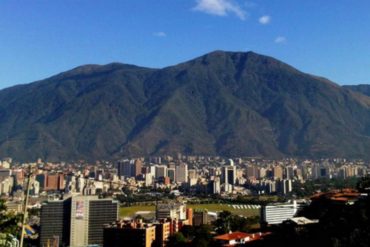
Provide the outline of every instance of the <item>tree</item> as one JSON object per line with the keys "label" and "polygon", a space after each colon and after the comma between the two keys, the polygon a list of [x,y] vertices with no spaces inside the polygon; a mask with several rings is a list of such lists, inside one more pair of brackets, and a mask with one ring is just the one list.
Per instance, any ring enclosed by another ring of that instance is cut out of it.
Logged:
{"label": "tree", "polygon": [[219,215],[218,219],[214,222],[215,229],[218,234],[223,234],[229,232],[231,229],[230,224],[231,226],[232,217],[232,213],[229,211],[222,211]]}
{"label": "tree", "polygon": [[187,240],[181,232],[178,232],[170,236],[166,245],[168,247],[186,247],[187,245]]}
{"label": "tree", "polygon": [[21,222],[22,216],[19,214],[17,215],[11,212],[7,212],[7,208],[5,202],[5,200],[1,199],[0,200],[0,233],[4,234],[6,234],[1,236],[7,236],[10,234],[14,235],[12,236],[17,236],[19,233],[19,223]]}

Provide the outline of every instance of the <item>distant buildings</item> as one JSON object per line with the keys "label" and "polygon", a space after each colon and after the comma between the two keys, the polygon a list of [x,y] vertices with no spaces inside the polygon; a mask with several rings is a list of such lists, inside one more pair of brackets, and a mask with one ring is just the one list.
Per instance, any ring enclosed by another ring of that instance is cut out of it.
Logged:
{"label": "distant buildings", "polygon": [[142,174],[142,169],[143,165],[141,159],[131,160],[129,160],[125,159],[127,160],[122,160],[118,161],[117,166],[117,172],[119,177],[127,177],[125,178],[132,177],[136,177]]}

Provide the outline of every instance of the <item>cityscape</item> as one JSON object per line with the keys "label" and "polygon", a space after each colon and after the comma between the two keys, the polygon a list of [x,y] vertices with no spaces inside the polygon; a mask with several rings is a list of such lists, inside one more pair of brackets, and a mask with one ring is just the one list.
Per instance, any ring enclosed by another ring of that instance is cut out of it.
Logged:
{"label": "cityscape", "polygon": [[[216,227],[216,223],[227,212],[246,221],[239,231],[232,232],[230,226],[223,226],[228,229],[224,234],[214,235],[212,244],[225,245],[238,245],[262,240],[273,233],[273,227],[291,221],[301,227],[318,223],[319,219],[310,219],[296,214],[319,198],[328,196],[332,202],[346,205],[350,205],[367,195],[356,191],[356,183],[370,172],[369,164],[361,160],[353,161],[342,159],[302,160],[295,159],[271,160],[252,158],[242,158],[226,159],[221,157],[193,156],[178,154],[174,156],[139,157],[132,159],[123,159],[116,162],[99,162],[92,164],[85,162],[67,162],[53,163],[45,162],[40,159],[34,163],[18,163],[9,158],[3,159],[0,164],[0,191],[8,211],[18,215],[24,213],[25,201],[28,212],[24,235],[26,241],[42,246],[122,246],[122,242],[130,246],[166,246],[172,242],[171,238],[187,227],[197,227],[205,225],[215,225],[212,231],[224,233]],[[310,190],[305,185],[316,180],[317,186]],[[14,237],[13,241],[16,247],[19,241]],[[324,183],[335,180],[336,184]],[[246,228],[249,232],[239,232]]]}
{"label": "cityscape", "polygon": [[31,0],[25,1],[1,0],[0,8],[0,247],[368,247],[370,242],[370,30],[370,1],[222,0],[151,1],[147,0]]}

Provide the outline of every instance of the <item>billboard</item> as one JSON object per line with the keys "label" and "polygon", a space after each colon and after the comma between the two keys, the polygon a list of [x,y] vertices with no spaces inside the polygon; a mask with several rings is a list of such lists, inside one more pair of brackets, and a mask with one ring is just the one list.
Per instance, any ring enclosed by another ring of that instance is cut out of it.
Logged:
{"label": "billboard", "polygon": [[84,202],[82,201],[76,201],[76,208],[75,215],[76,219],[83,219],[84,217]]}

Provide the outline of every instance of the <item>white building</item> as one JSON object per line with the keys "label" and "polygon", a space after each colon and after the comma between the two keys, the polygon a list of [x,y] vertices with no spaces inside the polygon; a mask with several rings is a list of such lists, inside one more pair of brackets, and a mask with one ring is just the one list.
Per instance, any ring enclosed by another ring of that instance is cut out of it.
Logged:
{"label": "white building", "polygon": [[296,201],[293,201],[293,203],[282,203],[272,204],[266,205],[261,207],[261,223],[265,223],[269,225],[274,224],[280,224],[284,221],[293,218],[300,209],[304,206],[303,204],[299,204],[298,205]]}
{"label": "white building", "polygon": [[156,207],[156,218],[159,219],[166,219],[168,218],[182,220],[186,220],[186,205],[182,203],[158,203]]}

